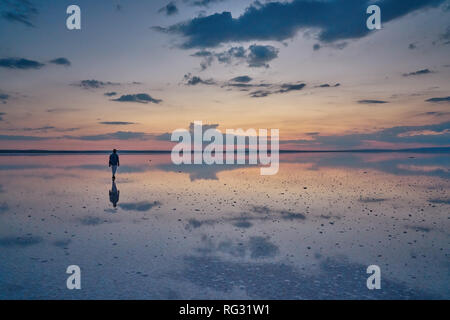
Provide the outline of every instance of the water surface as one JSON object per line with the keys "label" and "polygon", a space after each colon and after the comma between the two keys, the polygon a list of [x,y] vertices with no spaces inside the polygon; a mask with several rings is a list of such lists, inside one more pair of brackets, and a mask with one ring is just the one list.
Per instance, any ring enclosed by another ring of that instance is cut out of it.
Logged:
{"label": "water surface", "polygon": [[[0,155],[0,299],[349,299],[449,299],[450,158],[447,154],[373,153],[281,154],[280,172],[274,176],[261,176],[258,167],[240,166],[174,166],[169,155],[123,155],[115,186],[111,180],[106,155]],[[82,269],[82,291],[66,289],[66,267],[77,264]],[[368,290],[366,268],[374,264],[380,266],[382,273],[382,290]]]}

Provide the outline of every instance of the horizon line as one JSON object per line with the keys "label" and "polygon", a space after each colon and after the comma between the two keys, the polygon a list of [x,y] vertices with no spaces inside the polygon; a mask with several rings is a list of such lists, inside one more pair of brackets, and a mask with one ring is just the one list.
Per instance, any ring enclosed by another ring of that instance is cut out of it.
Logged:
{"label": "horizon line", "polygon": [[[424,148],[412,148],[390,149],[348,149],[338,150],[334,149],[328,150],[279,150],[279,153],[367,153],[400,152],[415,152],[424,153],[429,152],[446,153],[450,153],[450,147],[426,147]],[[0,154],[25,154],[29,153],[36,154],[98,154],[110,153],[112,150],[51,150],[29,149],[0,149]],[[172,152],[171,150],[123,150],[118,153],[129,154],[168,154]],[[244,153],[248,153],[248,149],[246,149]],[[191,153],[195,153],[195,151],[191,151]],[[267,151],[271,153],[271,150]]]}

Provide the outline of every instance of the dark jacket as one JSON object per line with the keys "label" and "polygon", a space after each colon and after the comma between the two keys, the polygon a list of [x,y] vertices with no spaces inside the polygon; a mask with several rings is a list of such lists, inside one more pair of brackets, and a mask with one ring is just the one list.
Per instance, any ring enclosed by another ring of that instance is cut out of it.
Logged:
{"label": "dark jacket", "polygon": [[117,154],[113,153],[110,156],[109,161],[109,165],[111,166],[120,165],[119,160],[119,156]]}

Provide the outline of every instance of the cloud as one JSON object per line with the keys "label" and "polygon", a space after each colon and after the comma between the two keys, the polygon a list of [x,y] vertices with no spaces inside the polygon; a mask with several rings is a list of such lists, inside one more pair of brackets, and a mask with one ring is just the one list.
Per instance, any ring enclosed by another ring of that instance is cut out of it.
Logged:
{"label": "cloud", "polygon": [[384,104],[389,103],[389,102],[381,100],[373,100],[367,99],[365,100],[359,100],[358,103],[361,104]]}
{"label": "cloud", "polygon": [[415,76],[423,75],[428,74],[434,73],[434,72],[428,69],[423,69],[421,70],[420,70],[413,72],[403,74],[404,77]]}
{"label": "cloud", "polygon": [[6,104],[10,97],[8,94],[4,94],[0,93],[0,103]]}
{"label": "cloud", "polygon": [[450,96],[446,97],[437,97],[431,98],[426,100],[426,102],[434,103],[449,102],[450,102]]}
{"label": "cloud", "polygon": [[274,94],[288,93],[294,91],[299,91],[303,90],[306,86],[306,84],[302,83],[283,83],[285,84],[277,85],[271,85],[273,89],[269,89],[257,90],[250,93],[250,97],[257,98],[267,97],[268,96]]}
{"label": "cloud", "polygon": [[99,122],[99,124],[108,125],[130,125],[135,124],[134,122],[130,122],[116,121],[105,121],[103,122]]}
{"label": "cloud", "polygon": [[30,60],[22,58],[3,58],[5,59],[0,59],[0,67],[12,69],[23,69],[21,70],[30,69],[38,69],[42,68],[45,64],[32,60]]}
{"label": "cloud", "polygon": [[249,48],[248,63],[249,67],[264,67],[268,68],[269,66],[267,63],[274,59],[278,57],[279,50],[273,46],[267,45],[261,46],[263,45],[251,45]]}
{"label": "cloud", "polygon": [[419,112],[418,116],[430,116],[441,117],[445,116],[450,115],[450,112],[431,111],[430,112],[420,113]]}
{"label": "cloud", "polygon": [[303,89],[306,85],[307,84],[301,83],[299,84],[283,84],[281,85],[281,89],[276,92],[277,93],[285,93],[293,91],[298,91]]}
{"label": "cloud", "polygon": [[117,95],[117,92],[106,92],[104,95],[109,97]]}
{"label": "cloud", "polygon": [[342,85],[339,83],[334,84],[336,85],[331,85],[327,83],[328,84],[322,84],[315,87],[318,88],[325,88],[338,87]]}
{"label": "cloud", "polygon": [[417,46],[415,43],[411,43],[408,45],[408,49],[413,50],[414,50],[418,47]]}
{"label": "cloud", "polygon": [[57,128],[53,126],[44,126],[42,127],[38,127],[34,128],[28,127],[21,128],[7,129],[7,131],[14,131],[33,132],[46,132],[50,131],[57,132],[69,132],[78,130],[81,128]]}
{"label": "cloud", "polygon": [[366,10],[369,5],[379,3],[382,7],[384,24],[404,16],[409,13],[422,9],[437,7],[446,0],[420,0],[408,1],[386,0],[382,1],[362,0],[346,0],[324,1],[295,0],[287,2],[275,1],[264,3],[258,1],[249,6],[241,16],[233,18],[230,12],[217,13],[206,16],[200,16],[185,22],[172,25],[166,28],[157,26],[153,29],[167,33],[183,36],[182,48],[197,48],[216,47],[224,43],[250,41],[265,41],[269,40],[281,41],[293,38],[301,30],[316,30],[318,40],[327,43],[351,39],[356,39],[364,37],[370,33],[366,26]]}
{"label": "cloud", "polygon": [[151,202],[145,201],[141,201],[143,202],[129,203],[123,203],[119,204],[120,208],[126,211],[136,211],[143,212],[151,210],[153,207],[162,205],[161,204],[161,203],[157,201]]}
{"label": "cloud", "polygon": [[80,110],[81,109],[75,108],[54,108],[50,109],[47,109],[46,112],[51,113],[61,113],[72,112],[76,112]]}
{"label": "cloud", "polygon": [[392,143],[399,143],[404,144],[408,143],[421,144],[428,144],[446,146],[450,144],[450,122],[443,122],[445,123],[419,126],[400,126],[383,129],[372,133],[358,133],[343,135],[334,135],[328,136],[316,135],[312,137],[312,140],[302,140],[280,141],[281,144],[293,143],[306,144],[313,144],[317,146],[322,146],[328,148],[344,148],[348,149],[358,147],[367,141],[374,141]]}
{"label": "cloud", "polygon": [[91,141],[112,140],[148,140],[154,138],[154,135],[141,132],[122,131],[118,131],[118,132],[102,134],[94,135],[72,136],[65,136],[61,138],[79,140]]}
{"label": "cloud", "polygon": [[16,135],[0,135],[0,140],[13,141],[41,141],[50,139],[51,138],[43,137],[30,136]]}
{"label": "cloud", "polygon": [[250,83],[253,79],[248,76],[244,76],[236,77],[228,81],[224,82],[219,82],[212,79],[203,79],[197,76],[194,76],[190,73],[185,75],[183,80],[185,85],[193,86],[202,84],[203,85],[215,85],[219,86],[223,88],[235,88],[241,91],[249,91],[253,89],[249,94],[250,97],[257,98],[266,97],[273,94],[279,94],[288,93],[294,91],[301,91],[306,87],[306,83],[284,83],[280,84],[260,83]]}
{"label": "cloud", "polygon": [[194,6],[205,7],[209,7],[209,5],[221,2],[228,1],[226,0],[184,0],[184,2],[190,5]]}
{"label": "cloud", "polygon": [[185,84],[186,85],[190,86],[194,86],[199,84],[210,85],[215,85],[216,83],[214,80],[210,79],[208,79],[204,80],[197,76],[194,76],[189,73],[184,76],[183,80]]}
{"label": "cloud", "polygon": [[158,10],[159,13],[164,13],[168,16],[174,15],[178,13],[178,9],[175,3],[173,1],[171,2],[170,2],[165,6]]}
{"label": "cloud", "polygon": [[58,58],[57,58],[50,61],[50,63],[60,65],[67,66],[71,66],[71,62],[66,58],[62,57]]}
{"label": "cloud", "polygon": [[93,80],[84,80],[80,81],[77,85],[84,89],[94,89],[103,88],[107,86],[118,85],[119,85],[119,83],[115,83],[108,81],[103,81],[97,80],[91,79]]}
{"label": "cloud", "polygon": [[11,22],[16,22],[24,25],[28,27],[34,27],[32,20],[37,16],[38,12],[37,8],[28,0],[4,0],[0,6],[0,16],[4,19]]}
{"label": "cloud", "polygon": [[151,103],[158,104],[162,102],[162,100],[160,99],[155,99],[153,98],[149,95],[145,93],[140,93],[136,94],[131,94],[123,95],[119,98],[111,100],[113,101],[120,102],[125,102],[142,103],[146,104],[150,102]]}
{"label": "cloud", "polygon": [[253,79],[251,77],[247,76],[239,76],[237,77],[236,77],[230,80],[230,82],[247,83],[251,82]]}
{"label": "cloud", "polygon": [[44,127],[30,128],[28,127],[24,128],[16,129],[14,130],[27,131],[47,131],[53,129],[57,129],[53,126],[42,126]]}
{"label": "cloud", "polygon": [[262,67],[269,68],[269,62],[277,58],[279,50],[275,47],[268,45],[259,45],[253,44],[246,49],[242,46],[231,47],[226,50],[218,52],[213,51],[203,50],[194,53],[192,56],[202,58],[201,65],[201,69],[204,70],[212,64],[215,59],[220,63],[229,65],[230,64],[234,64],[247,63],[249,67],[256,68]]}

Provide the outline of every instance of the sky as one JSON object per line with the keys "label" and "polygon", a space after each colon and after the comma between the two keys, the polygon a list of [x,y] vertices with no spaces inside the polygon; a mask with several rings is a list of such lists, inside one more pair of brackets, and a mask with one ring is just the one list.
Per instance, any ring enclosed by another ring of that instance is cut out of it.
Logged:
{"label": "sky", "polygon": [[[0,5],[0,149],[95,150],[170,150],[174,144],[167,139],[174,130],[188,127],[196,120],[224,132],[228,129],[280,129],[280,149],[299,150],[331,150],[381,148],[450,147],[450,0],[302,0],[280,1],[208,0],[141,1],[99,0],[93,1],[1,0]],[[74,3],[81,8],[81,30],[68,30],[66,8]],[[381,8],[381,30],[368,30],[366,8],[375,3]]]}

